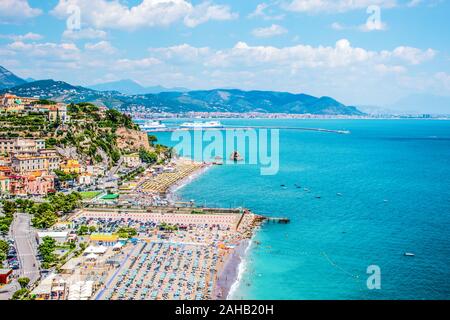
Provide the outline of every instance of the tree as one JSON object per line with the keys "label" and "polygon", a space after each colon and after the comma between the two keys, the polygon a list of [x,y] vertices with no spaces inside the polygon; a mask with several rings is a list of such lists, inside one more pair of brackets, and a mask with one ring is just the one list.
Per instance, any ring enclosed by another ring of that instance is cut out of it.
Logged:
{"label": "tree", "polygon": [[12,201],[5,201],[7,200],[3,201],[3,211],[5,215],[13,215],[16,211],[16,203]]}
{"label": "tree", "polygon": [[2,252],[7,253],[9,248],[9,244],[5,241],[4,240],[0,240],[0,252]]}
{"label": "tree", "polygon": [[18,283],[20,284],[21,288],[26,288],[28,285],[30,281],[31,280],[27,277],[22,277],[18,279]]}
{"label": "tree", "polygon": [[29,210],[34,204],[35,203],[31,200],[27,199],[17,199],[16,202],[16,208],[22,212],[25,212]]}
{"label": "tree", "polygon": [[44,268],[48,268],[51,264],[57,260],[57,256],[53,253],[56,248],[56,241],[52,238],[47,236],[42,239],[42,243],[38,246],[38,250],[41,256],[43,261],[42,266]]}
{"label": "tree", "polygon": [[152,164],[157,162],[158,156],[155,152],[151,152],[146,150],[143,148],[141,148],[139,152],[139,156],[142,162]]}
{"label": "tree", "polygon": [[150,145],[154,145],[154,143],[158,141],[157,137],[154,135],[148,135],[148,140]]}
{"label": "tree", "polygon": [[84,225],[81,225],[78,230],[77,232],[80,236],[88,234],[89,230],[88,226]]}
{"label": "tree", "polygon": [[137,231],[133,228],[129,227],[122,227],[117,230],[117,233],[120,238],[130,238],[137,235]]}
{"label": "tree", "polygon": [[46,148],[50,148],[54,147],[57,143],[57,140],[55,138],[51,137],[45,140],[45,146]]}
{"label": "tree", "polygon": [[18,290],[13,294],[13,295],[11,299],[14,300],[20,300],[26,296],[29,292],[26,288],[22,288]]}

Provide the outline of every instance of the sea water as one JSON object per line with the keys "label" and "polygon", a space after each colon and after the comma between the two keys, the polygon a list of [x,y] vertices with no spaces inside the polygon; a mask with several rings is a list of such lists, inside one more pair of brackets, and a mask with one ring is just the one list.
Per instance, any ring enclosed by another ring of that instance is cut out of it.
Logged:
{"label": "sea water", "polygon": [[[239,164],[216,166],[177,192],[185,200],[195,200],[197,205],[232,207],[243,206],[263,215],[289,217],[290,224],[265,223],[256,233],[241,269],[240,279],[229,298],[240,299],[450,299],[450,121],[429,120],[270,120],[225,119],[221,123],[230,126],[259,126],[302,127],[350,130],[352,134],[346,134],[293,130],[280,130],[280,168],[276,175],[262,176],[258,165]],[[380,289],[369,289],[367,268],[374,265],[380,268]],[[158,133],[160,143],[174,145],[169,133]],[[415,253],[413,257],[404,255],[405,251]]]}

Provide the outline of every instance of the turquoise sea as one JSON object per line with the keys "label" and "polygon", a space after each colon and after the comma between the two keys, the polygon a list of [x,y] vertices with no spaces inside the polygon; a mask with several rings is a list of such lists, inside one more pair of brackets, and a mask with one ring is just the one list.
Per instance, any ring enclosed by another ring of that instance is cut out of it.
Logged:
{"label": "turquoise sea", "polygon": [[[221,206],[245,206],[257,213],[275,216],[285,216],[291,219],[291,224],[265,224],[256,234],[243,265],[239,284],[232,294],[233,299],[450,299],[450,121],[428,120],[265,120],[223,119],[222,124],[234,126],[291,126],[351,130],[349,135],[309,131],[280,130],[280,168],[278,174],[271,176],[261,176],[258,165],[243,164],[216,166],[179,191],[180,197],[187,200],[194,199],[198,205]],[[378,265],[381,271],[381,289],[368,290],[366,283],[367,277],[366,269],[369,265]],[[169,133],[158,133],[160,143],[174,145]],[[415,257],[404,256],[405,252],[413,252]]]}

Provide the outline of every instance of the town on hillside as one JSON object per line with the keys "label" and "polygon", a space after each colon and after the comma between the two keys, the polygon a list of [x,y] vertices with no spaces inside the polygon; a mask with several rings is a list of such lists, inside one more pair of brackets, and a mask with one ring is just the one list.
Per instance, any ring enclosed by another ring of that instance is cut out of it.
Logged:
{"label": "town on hillside", "polygon": [[217,208],[197,207],[193,201],[185,202],[178,201],[173,190],[209,169],[211,164],[178,157],[172,149],[157,143],[157,138],[140,130],[130,117],[115,110],[88,103],[67,104],[5,93],[0,99],[0,299],[78,300],[169,299],[225,299],[236,276],[238,258],[255,228],[264,218],[242,208]]}

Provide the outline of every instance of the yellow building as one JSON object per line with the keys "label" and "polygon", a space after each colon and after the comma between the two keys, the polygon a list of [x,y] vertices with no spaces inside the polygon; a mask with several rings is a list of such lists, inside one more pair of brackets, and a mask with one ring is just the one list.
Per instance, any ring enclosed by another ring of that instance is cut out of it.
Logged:
{"label": "yellow building", "polygon": [[78,160],[72,159],[68,160],[67,159],[66,163],[61,164],[60,167],[60,168],[63,172],[67,174],[71,173],[75,173],[77,174],[81,173],[82,169],[82,168]]}
{"label": "yellow building", "polygon": [[109,233],[95,233],[90,235],[90,241],[96,244],[100,245],[111,246],[115,245],[118,241],[119,239],[118,235],[113,234]]}

